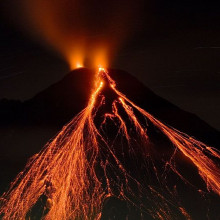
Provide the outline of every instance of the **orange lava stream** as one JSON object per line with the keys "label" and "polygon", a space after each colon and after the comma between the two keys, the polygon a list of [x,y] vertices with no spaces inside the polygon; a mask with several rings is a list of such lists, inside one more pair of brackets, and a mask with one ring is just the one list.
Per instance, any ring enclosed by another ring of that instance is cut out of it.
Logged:
{"label": "orange lava stream", "polygon": [[204,150],[209,156],[213,156],[220,159],[220,152],[219,152],[199,141],[198,141],[184,133],[181,132],[173,128],[167,126],[158,120],[141,108],[136,105],[131,101],[124,95],[112,86],[115,92],[121,97],[120,100],[124,107],[125,103],[124,100],[126,100],[131,106],[135,108],[141,113],[149,120],[166,135],[175,146],[186,156],[196,165],[201,176],[206,183],[209,190],[213,190],[216,193],[220,195],[220,169],[209,157],[204,154]]}
{"label": "orange lava stream", "polygon": [[[127,97],[116,89],[116,84],[105,69],[100,68],[97,75],[96,85],[86,108],[80,112],[77,116],[62,129],[52,142],[46,145],[41,152],[33,156],[28,163],[24,171],[20,173],[12,184],[8,192],[4,194],[1,200],[0,214],[3,214],[2,219],[9,220],[31,218],[31,211],[36,204],[45,197],[46,199],[42,214],[42,219],[54,220],[71,219],[100,219],[103,203],[106,198],[113,196],[125,200],[138,207],[139,198],[132,186],[136,185],[139,193],[146,196],[146,201],[150,200],[152,205],[142,204],[142,209],[155,219],[176,219],[170,207],[176,207],[185,219],[190,219],[190,215],[181,205],[176,197],[175,192],[171,192],[171,189],[166,188],[168,194],[164,195],[153,185],[144,186],[137,178],[132,176],[112,148],[107,138],[102,134],[100,129],[94,122],[97,112],[103,105],[103,97],[100,102],[101,93],[104,85],[103,78],[107,79],[113,92],[118,95],[118,100],[114,100],[112,104],[112,112],[104,114],[104,119],[100,127],[107,124],[107,120],[113,121],[118,127],[118,131],[117,135],[122,135],[126,140],[132,151],[136,150],[130,146],[131,139],[127,124],[120,113],[119,109],[123,109],[136,131],[136,135],[140,137],[141,141],[147,142],[149,138],[147,134],[147,126],[142,125],[137,116],[135,115],[134,110],[138,111],[144,118],[150,122],[163,133],[164,133],[180,152],[192,161],[192,163],[196,166],[201,177],[205,181],[208,190],[220,195],[220,169],[211,158],[216,158],[220,159],[220,154],[217,150],[206,145],[173,128],[167,126],[128,99]],[[156,167],[152,165],[159,182],[162,182]],[[173,171],[182,178],[181,174],[173,167]],[[112,178],[112,173],[115,174]]]}

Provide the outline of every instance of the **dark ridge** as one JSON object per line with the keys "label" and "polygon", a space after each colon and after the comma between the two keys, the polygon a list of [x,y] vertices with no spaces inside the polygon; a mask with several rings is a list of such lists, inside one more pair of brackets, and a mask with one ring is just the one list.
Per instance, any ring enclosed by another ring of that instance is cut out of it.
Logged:
{"label": "dark ridge", "polygon": [[[34,125],[53,126],[59,128],[65,124],[86,106],[91,91],[94,85],[94,80],[95,70],[91,70],[84,68],[74,70],[68,74],[60,81],[52,85],[45,90],[41,92],[31,99],[22,103],[18,101],[14,101],[4,100],[0,101],[0,120],[2,125],[11,125],[15,124],[20,125]],[[159,119],[163,122],[203,141],[213,146],[217,146],[218,142],[219,132],[195,115],[182,110],[154,93],[134,77],[126,72],[121,70],[110,69],[109,72],[112,77],[116,82],[119,89],[121,91],[134,102]]]}

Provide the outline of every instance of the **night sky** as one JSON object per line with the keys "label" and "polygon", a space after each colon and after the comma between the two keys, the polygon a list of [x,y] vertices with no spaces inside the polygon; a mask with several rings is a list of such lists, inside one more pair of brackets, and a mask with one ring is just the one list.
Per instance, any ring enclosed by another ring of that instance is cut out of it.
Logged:
{"label": "night sky", "polygon": [[[128,30],[127,35],[114,55],[113,60],[110,67],[122,69],[127,71],[135,76],[157,94],[170,101],[183,109],[196,114],[214,127],[220,130],[220,103],[219,105],[220,95],[220,5],[214,1],[184,0],[172,0],[168,1],[156,0],[156,1],[151,0],[147,1],[138,1],[138,7],[133,7],[134,12],[127,25]],[[24,16],[16,9],[20,2],[16,2],[3,0],[0,4],[0,58],[0,98],[25,100],[30,98],[50,85],[60,80],[63,76],[69,72],[69,67],[62,55],[45,42],[36,37],[31,37],[31,34],[22,27],[19,22],[15,22],[17,18]],[[86,15],[87,19],[92,17],[92,21],[97,22],[93,25],[90,21],[90,31],[87,37],[91,37],[93,28],[99,27],[100,20],[97,14],[89,11]],[[101,7],[108,8],[108,3],[96,4],[100,1],[88,1],[94,5],[93,11],[100,10]],[[117,1],[117,8],[122,8],[126,7],[126,1]],[[81,8],[89,8],[87,1],[82,1]],[[99,33],[101,32],[105,24],[100,24]],[[22,18],[24,23],[29,21]],[[116,6],[113,4],[113,11]],[[129,1],[131,6],[133,2]]]}

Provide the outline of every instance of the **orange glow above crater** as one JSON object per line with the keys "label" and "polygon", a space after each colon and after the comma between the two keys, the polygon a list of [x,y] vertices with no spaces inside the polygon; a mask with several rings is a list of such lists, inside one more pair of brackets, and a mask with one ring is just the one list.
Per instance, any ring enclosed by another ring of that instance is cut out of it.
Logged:
{"label": "orange glow above crater", "polygon": [[[101,67],[104,68],[108,67],[109,63],[107,62],[108,60],[108,55],[107,50],[103,48],[102,50],[93,50],[87,53],[87,55],[84,54],[83,49],[79,50],[73,50],[71,53],[67,54],[67,59],[71,69],[81,68],[85,66],[93,68]],[[102,70],[104,70],[103,68]]]}

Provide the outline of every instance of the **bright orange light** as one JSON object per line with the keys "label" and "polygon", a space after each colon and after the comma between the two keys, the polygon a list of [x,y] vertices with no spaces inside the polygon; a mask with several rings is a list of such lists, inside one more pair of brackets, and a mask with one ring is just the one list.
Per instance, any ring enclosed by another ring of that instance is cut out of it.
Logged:
{"label": "bright orange light", "polygon": [[[70,52],[67,54],[66,53],[66,57],[69,63],[71,71],[73,69],[80,68],[84,67],[84,61],[85,57],[83,48],[79,47],[74,47],[72,51],[68,51]],[[81,44],[83,44],[82,42]]]}
{"label": "bright orange light", "polygon": [[92,58],[92,62],[95,67],[99,66],[103,67],[103,68],[108,66],[108,55],[105,47],[103,45],[103,48],[98,48],[100,49],[95,50],[91,56]]}
{"label": "bright orange light", "polygon": [[83,66],[81,63],[77,62],[76,64],[76,68],[82,68]]}
{"label": "bright orange light", "polygon": [[84,67],[83,63],[78,61],[74,61],[76,62],[72,61],[70,64],[70,68],[71,70],[80,68]]}
{"label": "bright orange light", "polygon": [[99,73],[102,72],[106,72],[105,68],[101,67],[101,66],[100,64],[98,69]]}

